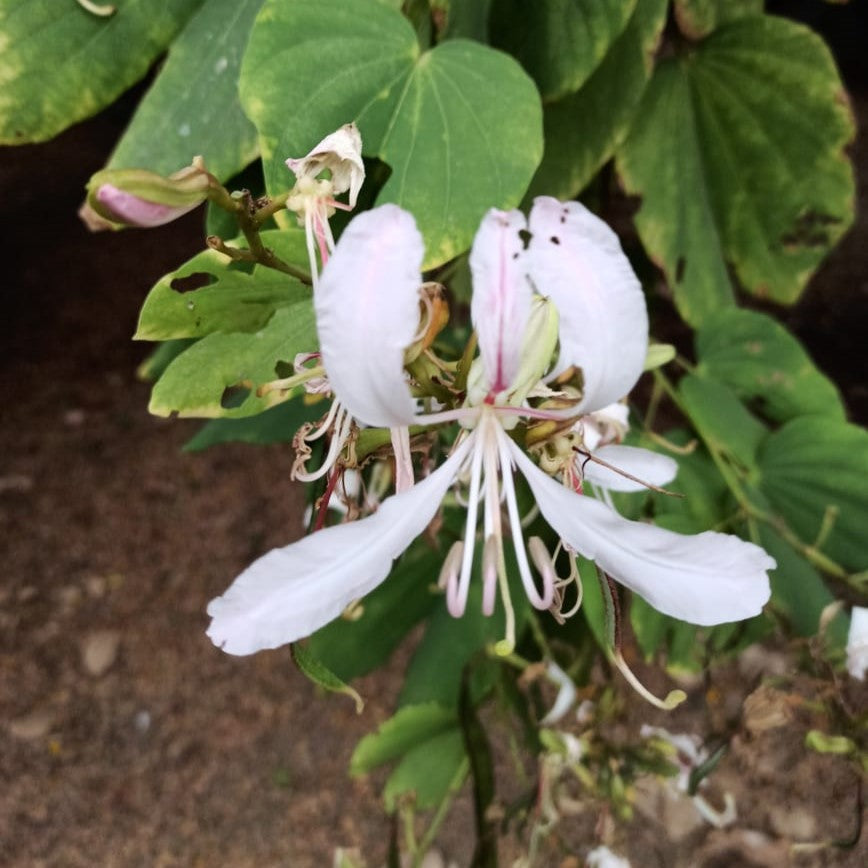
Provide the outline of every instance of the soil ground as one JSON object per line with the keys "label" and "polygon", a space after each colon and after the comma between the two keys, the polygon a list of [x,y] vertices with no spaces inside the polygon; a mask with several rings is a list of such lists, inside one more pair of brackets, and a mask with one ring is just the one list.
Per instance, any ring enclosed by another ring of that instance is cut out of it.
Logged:
{"label": "soil ground", "polygon": [[[202,245],[199,215],[149,233],[89,236],[75,216],[84,182],[103,162],[130,109],[124,104],[44,145],[3,152],[0,164],[6,278],[0,336],[2,419],[0,434],[0,532],[4,565],[0,599],[0,864],[17,868],[97,866],[329,866],[334,846],[356,846],[376,865],[384,859],[390,826],[380,807],[376,782],[350,780],[345,771],[354,743],[390,713],[407,652],[357,686],[369,702],[361,717],[343,697],[323,697],[294,669],[286,649],[237,660],[218,652],[205,637],[205,604],[256,555],[300,534],[301,491],[289,482],[290,449],[228,446],[193,455],[179,451],[199,423],[153,418],[147,414],[148,387],[134,373],[148,350],[130,341],[142,296],[153,281]],[[715,774],[711,801],[730,791],[738,804],[739,821],[727,831],[713,830],[652,784],[642,793],[636,821],[618,829],[614,845],[637,866],[854,866],[868,864],[866,835],[851,849],[827,847],[794,854],[790,845],[851,838],[860,825],[859,776],[844,759],[809,753],[803,746],[806,730],[829,723],[816,704],[835,692],[851,705],[866,701],[854,684],[817,680],[798,669],[803,649],[776,640],[751,658],[717,669],[673,718],[659,716],[627,694],[623,735],[649,720],[677,732],[735,732],[731,750]],[[862,172],[860,221],[818,275],[804,301],[786,315],[826,370],[837,378],[855,418],[866,419],[868,392],[859,368],[868,320],[868,215],[865,208],[866,148],[864,138],[855,149]],[[445,828],[442,847],[460,865],[468,864],[469,828],[466,799]],[[597,810],[561,820],[563,838],[589,844],[600,827]],[[561,851],[545,865],[578,865]],[[758,689],[764,676],[778,677],[777,690]],[[864,122],[867,102],[855,103]]]}

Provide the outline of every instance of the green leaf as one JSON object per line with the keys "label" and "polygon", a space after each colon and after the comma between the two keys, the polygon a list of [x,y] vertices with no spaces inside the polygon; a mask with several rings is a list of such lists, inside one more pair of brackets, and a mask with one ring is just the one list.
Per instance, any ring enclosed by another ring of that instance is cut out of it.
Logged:
{"label": "green leaf", "polygon": [[387,781],[384,791],[384,799],[387,811],[395,812],[399,796],[409,793],[415,794],[414,804],[417,809],[424,810],[439,805],[456,783],[463,768],[466,775],[467,761],[461,732],[457,727],[440,734],[421,744],[415,746],[406,753]]}
{"label": "green leaf", "polygon": [[403,755],[414,747],[457,727],[457,713],[432,701],[424,704],[407,705],[398,710],[395,715],[381,724],[377,731],[363,737],[354,750],[350,763],[350,772],[354,775],[364,774]]}
{"label": "green leaf", "polygon": [[689,375],[679,382],[678,390],[690,420],[705,441],[713,448],[723,453],[746,470],[755,469],[757,452],[768,433],[766,427],[749,412],[728,387],[715,381]]}
{"label": "green leaf", "polygon": [[805,543],[813,545],[821,534],[826,537],[817,548],[847,569],[858,571],[868,567],[868,548],[865,543],[868,523],[868,432],[856,426],[816,416],[807,416],[792,420],[768,437],[759,454],[760,488],[769,501]]}
{"label": "green leaf", "polygon": [[201,155],[209,172],[225,182],[257,157],[258,151],[256,131],[241,109],[238,97],[238,81],[241,59],[255,17],[263,0],[207,0],[171,46],[167,59],[154,83],[140,103],[133,118],[109,160],[109,167],[127,167],[146,168],[161,174],[170,174],[189,164],[194,155]]}
{"label": "green leaf", "polygon": [[700,39],[708,35],[720,25],[747,15],[758,15],[763,13],[763,0],[674,0],[674,10],[678,27],[685,36],[692,39]]}
{"label": "green leaf", "polygon": [[699,363],[696,372],[729,385],[741,399],[757,399],[761,410],[771,419],[782,422],[801,415],[818,414],[844,421],[845,412],[835,385],[817,369],[797,339],[768,315],[743,309],[732,309],[712,315],[697,333],[696,346]]}
{"label": "green leaf", "polygon": [[[767,524],[759,524],[760,544],[777,562],[777,568],[770,572],[773,605],[780,611],[792,625],[797,634],[804,636],[814,636],[818,630],[820,617],[825,607],[834,601],[834,597],[815,568],[789,545]],[[846,624],[846,618],[837,617],[830,628],[839,640],[846,637],[846,627],[842,638],[840,627]]]}
{"label": "green leaf", "polygon": [[[478,651],[503,639],[505,635],[505,623],[502,607],[498,607],[492,617],[483,616],[481,609],[481,582],[479,578],[479,558],[481,546],[477,546],[476,570],[471,582],[466,609],[462,617],[452,618],[440,596],[427,625],[426,631],[408,667],[399,701],[402,705],[434,701],[451,708],[457,707],[464,667]],[[528,606],[526,597],[521,586],[513,557],[507,551],[507,574],[510,578],[510,594],[516,617],[516,633],[520,636]],[[493,683],[492,671],[480,665],[477,679],[474,683],[475,697],[485,693]]]}
{"label": "green leaf", "polygon": [[328,691],[340,693],[348,696],[354,700],[357,714],[361,714],[364,709],[364,701],[357,691],[343,682],[314,656],[308,649],[297,643],[290,645],[293,660],[298,668],[309,680]]}
{"label": "green leaf", "polygon": [[179,355],[191,346],[196,341],[189,339],[179,339],[164,342],[159,345],[141,362],[136,371],[137,376],[140,380],[151,382],[158,380],[170,363]]}
{"label": "green leaf", "polygon": [[470,39],[483,43],[489,42],[489,28],[490,10],[493,0],[435,0],[431,6],[441,9],[446,19],[443,29],[439,39],[462,38]]}
{"label": "green leaf", "polygon": [[639,0],[627,27],[611,46],[601,64],[577,92],[544,106],[543,116],[545,148],[543,158],[526,197],[527,202],[537,195],[551,195],[561,198],[571,198],[581,191],[613,153],[616,146],[626,134],[653,69],[653,54],[666,19],[667,0]]}
{"label": "green leaf", "polygon": [[[681,499],[658,493],[652,493],[655,510],[655,523],[663,524],[670,529],[683,533],[697,533],[720,524],[724,521],[731,506],[731,497],[725,481],[708,453],[702,446],[697,444],[691,453],[675,455],[663,452],[676,460],[678,468],[676,478],[665,487],[670,490],[685,495]],[[677,444],[685,445],[689,440],[685,431],[667,432],[667,438]],[[676,516],[683,516],[683,523],[676,527]],[[648,449],[652,444],[640,440],[640,445]]]}
{"label": "green leaf", "polygon": [[430,589],[435,582],[444,555],[432,550],[425,540],[416,543],[394,566],[387,580],[362,600],[362,616],[352,621],[337,619],[319,630],[309,639],[309,646],[324,662],[344,679],[349,680],[365,674],[383,663],[415,624],[428,614],[435,605],[442,605],[442,599]]}
{"label": "green leaf", "polygon": [[216,332],[252,332],[262,328],[278,308],[311,300],[311,290],[293,277],[270,268],[258,267],[250,275],[215,250],[207,250],[198,254],[179,268],[161,278],[148,294],[141,311],[135,339],[156,341],[185,337],[200,337]]}
{"label": "green leaf", "polygon": [[156,4],[148,0],[125,0],[117,3],[117,12],[109,17],[96,17],[76,3],[53,0],[3,0],[0,4],[0,145],[46,141],[71,125],[98,112],[144,75],[152,63],[201,4],[203,0],[169,0]]}
{"label": "green leaf", "polygon": [[489,207],[512,207],[519,202],[541,157],[542,147],[541,110],[535,86],[513,59],[488,47],[464,40],[449,40],[421,54],[412,26],[398,12],[373,0],[266,0],[254,28],[242,68],[241,101],[259,131],[268,190],[274,195],[295,182],[283,160],[307,153],[323,136],[353,119],[359,124],[366,155],[379,157],[393,169],[376,202],[394,202],[412,212],[427,244],[425,269],[447,261],[468,247],[481,217]]}
{"label": "green leaf", "polygon": [[636,4],[636,0],[539,0],[529,3],[524,0],[494,0],[490,20],[490,36],[492,44],[514,55],[535,80],[544,99],[555,100],[578,89],[598,66],[614,41],[624,30]]}
{"label": "green leaf", "polygon": [[[320,418],[326,410],[327,404],[321,401],[309,404],[301,397],[296,397],[264,411],[256,416],[228,419],[221,418],[209,420],[184,446],[184,451],[197,452],[223,443],[240,442],[260,445],[291,442],[300,426]],[[321,655],[312,642],[310,646],[316,655],[332,668],[327,655]]]}
{"label": "green leaf", "polygon": [[637,111],[631,133],[617,151],[617,167],[627,192],[643,197],[636,224],[645,247],[665,271],[680,312],[692,325],[700,325],[715,311],[732,305],[733,293],[727,266],[730,262],[743,285],[755,294],[784,302],[796,299],[815,268],[852,222],[854,191],[852,168],[842,149],[854,134],[853,122],[832,57],[820,37],[799,24],[764,15],[744,17],[719,28],[707,39],[659,65]]}
{"label": "green leaf", "polygon": [[[310,301],[304,301],[279,309],[263,329],[255,333],[209,334],[175,359],[168,367],[153,389],[149,409],[154,415],[167,416],[176,411],[180,416],[215,417],[244,417],[259,413],[286,397],[274,392],[260,399],[255,393],[257,387],[278,378],[277,363],[282,362],[291,364],[297,353],[315,350],[316,344],[313,309]],[[239,404],[225,403],[228,390],[239,389]]]}

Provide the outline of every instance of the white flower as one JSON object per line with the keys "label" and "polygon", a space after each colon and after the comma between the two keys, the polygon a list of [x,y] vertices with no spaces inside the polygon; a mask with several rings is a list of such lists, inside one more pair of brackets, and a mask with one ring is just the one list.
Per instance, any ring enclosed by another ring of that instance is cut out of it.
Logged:
{"label": "white flower", "polygon": [[[316,253],[318,247],[323,268],[336,245],[328,221],[336,209],[351,210],[355,207],[358,195],[365,177],[365,170],[361,155],[362,147],[361,136],[355,124],[351,122],[325,137],[305,157],[287,159],[286,164],[296,176],[296,184],[287,199],[287,209],[297,212],[300,224],[304,225],[312,277],[316,286],[319,274]],[[348,191],[348,204],[339,203],[334,197]],[[329,178],[318,178],[326,169],[330,174]]]}
{"label": "white flower", "polygon": [[847,668],[850,676],[863,681],[868,667],[868,608],[854,606],[851,613],[851,619],[846,651],[847,657]]}
{"label": "white flower", "polygon": [[[543,610],[552,606],[557,579],[551,558],[536,537],[525,546],[513,479],[515,468],[525,477],[541,512],[571,551],[579,552],[663,613],[704,626],[756,616],[770,595],[767,571],[776,564],[760,547],[714,531],[689,537],[621,517],[603,502],[577,493],[540,470],[507,433],[523,417],[548,419],[565,417],[526,406],[525,397],[532,387],[526,359],[546,356],[525,339],[552,305],[533,292],[552,300],[560,312],[558,369],[581,368],[585,391],[573,414],[592,414],[624,396],[642,373],[647,345],[647,316],[641,288],[611,230],[579,204],[537,198],[530,217],[531,240],[527,250],[520,234],[527,224],[520,212],[489,211],[482,222],[469,257],[475,288],[470,312],[478,335],[482,389],[461,408],[419,417],[404,374],[404,353],[418,330],[423,241],[410,214],[390,204],[359,215],[348,227],[322,275],[314,298],[323,364],[335,395],[347,412],[366,425],[391,428],[459,419],[463,427],[450,457],[426,479],[388,499],[368,518],[326,529],[263,556],[240,575],[224,595],[210,602],[210,638],[228,653],[243,654],[276,647],[309,635],[386,579],[394,560],[433,519],[447,491],[459,479],[467,485],[466,536],[447,554],[441,579],[450,613],[460,616],[467,603],[479,515],[482,511],[483,612],[492,613],[499,592],[506,614],[507,645],[515,639],[504,557],[503,503],[522,583],[531,604]],[[633,472],[636,455],[624,452],[625,470]],[[541,588],[533,576],[531,561],[540,573]]]}

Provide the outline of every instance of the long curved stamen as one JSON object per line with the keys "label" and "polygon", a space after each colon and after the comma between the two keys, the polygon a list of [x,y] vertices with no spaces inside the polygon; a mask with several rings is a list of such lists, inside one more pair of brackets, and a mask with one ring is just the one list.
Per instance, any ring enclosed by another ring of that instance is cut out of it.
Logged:
{"label": "long curved stamen", "polygon": [[309,258],[310,270],[314,287],[316,288],[319,277],[319,269],[316,254],[314,237],[313,216],[310,209],[305,206],[304,222],[306,245]]}
{"label": "long curved stamen", "polygon": [[498,564],[500,553],[497,538],[493,535],[486,538],[483,552],[482,569],[483,588],[482,611],[485,616],[491,616],[494,611],[498,581]]}
{"label": "long curved stamen", "polygon": [[456,541],[450,548],[444,561],[438,579],[438,587],[447,591],[447,594],[455,595],[464,546],[463,541]]}
{"label": "long curved stamen", "polygon": [[343,409],[339,401],[334,399],[322,423],[313,431],[304,437],[305,441],[312,442],[324,435],[331,427],[337,413]]}
{"label": "long curved stamen", "polygon": [[498,425],[497,432],[503,483],[513,540],[513,544],[524,589],[532,605],[538,609],[547,609],[551,606],[554,590],[552,571],[547,571],[542,574],[544,587],[542,595],[538,592],[533,579],[524,543],[521,521],[517,505],[512,474],[512,463],[508,447],[504,441],[507,436]]}
{"label": "long curved stamen", "polygon": [[610,660],[616,666],[623,676],[638,694],[655,707],[668,711],[673,709],[686,700],[687,696],[683,690],[677,689],[670,691],[665,698],[661,700],[649,691],[632,671],[624,659],[620,651],[615,650],[611,654]]}
{"label": "long curved stamen", "polygon": [[307,482],[314,481],[325,475],[335,463],[350,434],[353,422],[352,417],[342,406],[335,417],[334,431],[327,455],[320,468],[315,471],[297,471],[294,478]]}
{"label": "long curved stamen", "polygon": [[479,441],[479,431],[474,431],[470,436],[477,439],[472,445],[471,474],[465,530],[465,541],[459,580],[453,594],[447,586],[447,607],[452,617],[460,617],[465,611],[472,569],[481,481],[484,449]]}

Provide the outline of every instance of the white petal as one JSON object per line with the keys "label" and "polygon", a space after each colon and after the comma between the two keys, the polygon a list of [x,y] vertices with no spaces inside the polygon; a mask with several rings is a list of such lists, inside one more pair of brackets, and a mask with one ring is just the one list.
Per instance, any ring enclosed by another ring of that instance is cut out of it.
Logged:
{"label": "white petal", "polygon": [[331,171],[334,194],[339,194],[349,190],[349,204],[351,208],[355,207],[357,197],[365,176],[364,164],[361,156],[362,148],[361,137],[355,123],[349,123],[327,136],[320,142],[303,158],[287,158],[286,163],[299,180],[305,177],[314,178],[327,168]]}
{"label": "white petal", "polygon": [[[647,449],[621,445],[607,445],[593,451],[593,455],[616,468],[620,469],[645,482],[657,486],[663,486],[675,479],[678,469],[677,462],[670,457]],[[646,486],[589,459],[584,465],[583,477],[594,485],[622,492],[644,491]],[[580,454],[576,459],[579,463],[585,461]]]}
{"label": "white petal", "polygon": [[545,474],[510,441],[514,459],[530,486],[545,519],[566,542],[584,556],[594,561],[613,578],[640,595],[654,607],[665,614],[699,625],[711,625],[740,620],[757,615],[771,595],[767,571],[775,567],[775,561],[762,548],[730,535],[709,531],[693,536],[682,535],[647,524],[626,520],[601,502],[575,493]]}
{"label": "white petal", "polygon": [[471,305],[471,315],[478,337],[479,347],[489,391],[496,393],[510,387],[519,369],[521,349],[530,311],[532,289],[525,276],[524,245],[518,231],[526,228],[525,217],[518,211],[504,212],[492,208],[484,217],[475,237],[469,260],[473,278],[473,295]]}
{"label": "white petal", "polygon": [[861,680],[865,680],[865,674],[868,669],[868,608],[854,606],[851,613],[851,620],[846,650],[847,658],[847,668],[851,677]]}
{"label": "white petal", "polygon": [[561,351],[557,371],[575,365],[582,368],[584,379],[584,395],[579,409],[589,413],[621,398],[629,392],[643,370],[648,340],[648,318],[641,286],[620,246],[618,238],[606,224],[577,202],[562,203],[550,197],[537,197],[530,215],[529,227],[532,237],[528,252],[530,278],[539,293],[552,298],[560,314]]}
{"label": "white petal", "polygon": [[411,214],[394,205],[388,204],[356,216],[346,228],[322,273],[314,298],[322,361],[334,393],[356,419],[375,427],[398,427],[410,424],[414,417],[414,405],[404,374],[404,352],[413,341],[419,325],[419,294],[424,245]]}
{"label": "white petal", "polygon": [[222,596],[210,601],[207,612],[213,618],[207,633],[214,643],[229,654],[244,655],[286,644],[307,636],[339,615],[349,603],[370,592],[388,576],[393,562],[425,528],[433,517],[467,453],[467,440],[436,472],[408,490],[385,500],[375,514],[367,518],[318,531],[286,547],[273,550],[250,565]]}

